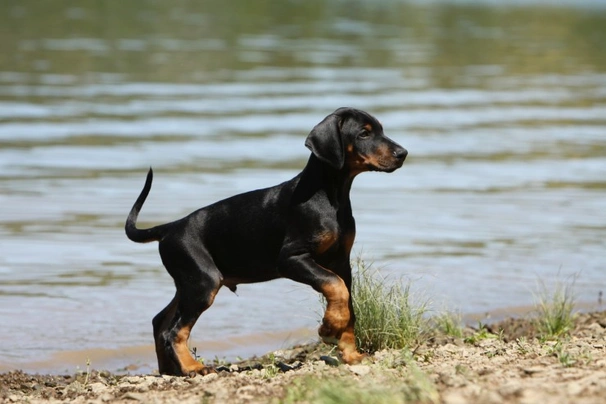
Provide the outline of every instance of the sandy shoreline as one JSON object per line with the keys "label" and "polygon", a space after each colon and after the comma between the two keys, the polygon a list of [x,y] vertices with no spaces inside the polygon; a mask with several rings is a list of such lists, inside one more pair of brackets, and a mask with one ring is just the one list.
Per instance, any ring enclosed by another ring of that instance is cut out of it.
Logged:
{"label": "sandy shoreline", "polygon": [[84,369],[79,373],[65,376],[29,374],[17,371],[0,374],[0,402],[83,402],[92,403],[136,401],[166,403],[232,402],[236,403],[297,402],[317,402],[334,393],[341,395],[355,394],[368,402],[415,402],[448,403],[472,402],[493,403],[602,403],[606,394],[606,311],[577,314],[574,329],[569,336],[554,340],[542,340],[535,337],[533,323],[527,319],[508,320],[492,325],[485,331],[466,329],[466,337],[458,338],[437,336],[428,340],[413,350],[377,352],[368,363],[354,366],[344,365],[332,366],[330,348],[325,346],[309,346],[274,352],[271,356],[236,365],[226,364],[219,373],[203,377],[185,378],[140,374],[120,375],[109,372]]}
{"label": "sandy shoreline", "polygon": [[[0,362],[0,372],[6,372],[17,369],[30,373],[62,374],[75,372],[86,367],[87,362],[97,369],[104,369],[116,373],[153,373],[157,368],[155,353],[152,339],[151,330],[149,344],[116,348],[96,348],[53,352],[48,357],[36,360],[8,361]],[[212,359],[216,357],[234,361],[239,357],[261,356],[275,349],[285,348],[300,344],[310,343],[317,340],[317,333],[315,329],[301,328],[282,332],[260,333],[250,335],[227,338],[222,341],[210,341],[192,340],[190,346],[196,347],[200,356]]]}
{"label": "sandy shoreline", "polygon": [[[18,361],[0,360],[0,373],[15,370],[22,370],[27,373],[39,373],[56,375],[73,373],[85,368],[88,361],[95,369],[102,369],[121,374],[135,373],[140,374],[156,372],[157,367],[151,332],[149,344],[115,348],[103,347],[53,352],[42,358],[22,359]],[[276,332],[258,333],[250,335],[231,337],[220,341],[212,340],[192,340],[190,346],[196,347],[200,356],[210,359],[219,358],[235,362],[239,358],[245,358],[264,355],[274,350],[287,348],[297,345],[313,343],[317,340],[317,328],[300,328],[298,329]],[[507,318],[525,318],[531,316],[536,307],[528,305],[493,309],[483,313],[469,313],[462,316],[463,324],[474,326],[479,323],[488,324],[499,322]],[[599,311],[605,307],[594,302],[576,302],[575,309],[582,313]]]}

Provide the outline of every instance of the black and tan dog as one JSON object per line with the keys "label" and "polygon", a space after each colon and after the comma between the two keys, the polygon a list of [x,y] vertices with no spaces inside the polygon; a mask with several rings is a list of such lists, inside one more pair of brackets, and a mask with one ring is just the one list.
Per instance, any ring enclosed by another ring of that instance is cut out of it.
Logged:
{"label": "black and tan dog", "polygon": [[311,130],[305,143],[312,153],[303,171],[292,179],[276,186],[240,194],[204,207],[179,220],[147,229],[136,229],[136,220],[151,187],[153,174],[150,168],[145,185],[126,221],[125,230],[129,239],[136,242],[159,241],[159,250],[163,263],[176,284],[176,294],[170,303],[153,320],[153,329],[160,373],[174,375],[205,374],[213,370],[192,359],[187,343],[191,330],[201,313],[210,307],[219,289],[224,285],[234,292],[237,284],[267,281],[278,278],[288,278],[311,286],[326,297],[327,307],[318,333],[325,341],[337,344],[344,362],[351,364],[359,362],[364,357],[356,349],[354,330],[355,319],[352,306],[350,253],[355,235],[355,225],[349,195],[354,176],[365,171],[392,172],[402,166],[408,152],[384,135],[382,125],[373,117],[364,111],[348,108],[340,108],[328,116]]}

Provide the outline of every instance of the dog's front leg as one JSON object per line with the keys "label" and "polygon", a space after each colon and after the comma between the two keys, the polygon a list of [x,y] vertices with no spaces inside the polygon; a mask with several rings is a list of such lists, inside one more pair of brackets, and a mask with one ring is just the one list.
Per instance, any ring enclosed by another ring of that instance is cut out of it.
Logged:
{"label": "dog's front leg", "polygon": [[311,286],[325,297],[327,304],[323,320],[318,332],[324,342],[336,344],[345,363],[352,364],[359,363],[365,356],[357,351],[354,332],[355,318],[351,301],[350,288],[342,278],[332,271],[317,264],[308,253],[295,256],[288,256],[281,262],[280,269],[283,276]]}
{"label": "dog's front leg", "polygon": [[341,354],[343,361],[348,364],[353,364],[358,363],[364,358],[363,354],[359,353],[356,347],[356,342],[354,330],[355,324],[355,316],[353,310],[351,295],[351,290],[339,276],[337,281],[324,283],[320,288],[320,291],[326,299],[327,303],[326,309],[322,323],[318,331],[319,335],[325,343],[329,343],[336,344]]}

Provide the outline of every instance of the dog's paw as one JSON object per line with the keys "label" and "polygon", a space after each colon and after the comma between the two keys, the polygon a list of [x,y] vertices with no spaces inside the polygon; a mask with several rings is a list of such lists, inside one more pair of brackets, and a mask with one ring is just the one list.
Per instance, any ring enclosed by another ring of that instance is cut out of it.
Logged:
{"label": "dog's paw", "polygon": [[372,361],[371,357],[367,354],[358,352],[359,351],[345,351],[341,352],[341,358],[344,363],[351,365],[359,364],[363,362]]}
{"label": "dog's paw", "polygon": [[341,336],[341,332],[335,330],[335,328],[331,326],[325,321],[324,321],[318,330],[318,334],[324,343],[331,345],[337,345],[339,342]]}
{"label": "dog's paw", "polygon": [[209,366],[205,366],[199,362],[195,362],[195,364],[184,369],[183,368],[181,372],[183,376],[188,376],[192,378],[196,377],[198,375],[204,376],[212,373],[216,373],[215,368]]}
{"label": "dog's paw", "polygon": [[322,342],[328,345],[338,345],[339,341],[339,339],[335,337],[329,336],[321,336],[321,338]]}

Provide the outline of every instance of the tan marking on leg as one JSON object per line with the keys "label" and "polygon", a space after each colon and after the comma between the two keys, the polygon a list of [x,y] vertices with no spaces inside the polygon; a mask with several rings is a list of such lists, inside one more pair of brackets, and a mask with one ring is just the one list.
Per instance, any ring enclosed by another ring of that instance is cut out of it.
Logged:
{"label": "tan marking on leg", "polygon": [[[191,330],[196,322],[185,326],[179,330],[176,336],[174,344],[175,352],[180,363],[183,375],[191,375],[195,372],[204,375],[215,371],[213,368],[204,366],[204,365],[193,358],[188,347],[188,342]],[[214,300],[218,291],[218,288],[211,293],[207,307],[210,307],[214,301]]]}
{"label": "tan marking on leg", "polygon": [[349,310],[349,292],[345,284],[341,278],[337,278],[339,280],[327,283],[322,287],[322,292],[327,301],[327,305],[322,324],[319,330],[320,336],[328,342],[336,339],[338,340],[350,321],[351,316]]}
{"label": "tan marking on leg", "polygon": [[198,373],[204,373],[204,365],[197,361],[191,356],[190,351],[187,345],[192,326],[184,326],[177,334],[174,344],[174,349],[180,364],[183,375],[188,375],[193,372]]}
{"label": "tan marking on leg", "polygon": [[343,280],[338,277],[338,281],[330,282],[323,286],[322,291],[327,301],[327,307],[319,333],[325,343],[334,344],[336,343],[341,354],[343,361],[348,364],[352,364],[359,363],[365,356],[357,351],[354,330],[354,319],[350,311],[351,307],[349,303],[350,295],[348,290]]}
{"label": "tan marking on leg", "polygon": [[355,336],[353,331],[353,327],[351,328],[348,327],[348,329],[342,333],[341,338],[338,343],[338,347],[341,353],[341,357],[346,364],[356,364],[362,361],[367,355],[362,354],[357,351],[356,344]]}

